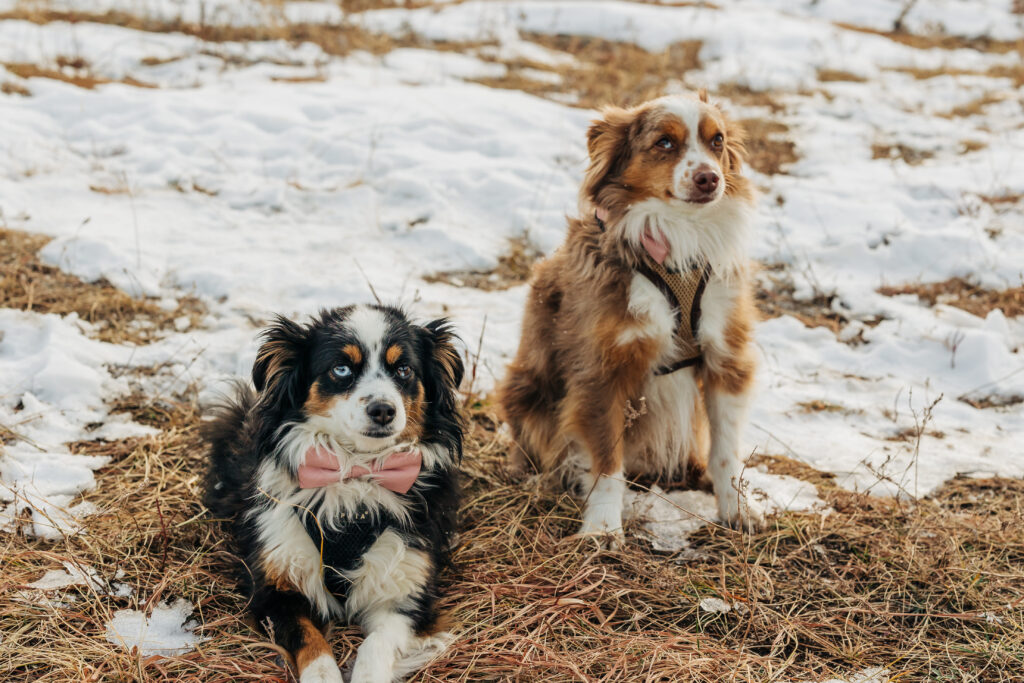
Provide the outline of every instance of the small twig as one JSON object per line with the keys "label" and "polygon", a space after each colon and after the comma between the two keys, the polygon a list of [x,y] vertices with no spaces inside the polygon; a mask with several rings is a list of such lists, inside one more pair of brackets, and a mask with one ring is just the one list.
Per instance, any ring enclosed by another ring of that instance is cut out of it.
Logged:
{"label": "small twig", "polygon": [[357,259],[353,259],[356,266],[364,278],[375,300],[378,305],[383,305],[382,301],[378,295],[372,283],[368,277],[366,273]]}
{"label": "small twig", "polygon": [[488,318],[485,312],[482,323],[476,351],[471,357],[472,362],[470,369],[470,381],[467,390],[464,405],[467,405],[474,395],[474,390],[478,368],[482,354],[482,345],[485,333]]}

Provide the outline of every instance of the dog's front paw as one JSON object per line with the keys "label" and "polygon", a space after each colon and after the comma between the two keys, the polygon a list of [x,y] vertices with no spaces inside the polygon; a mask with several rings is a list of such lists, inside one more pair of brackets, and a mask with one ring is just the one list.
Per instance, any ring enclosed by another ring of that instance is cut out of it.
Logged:
{"label": "dog's front paw", "polygon": [[749,496],[738,492],[734,491],[730,494],[717,496],[720,521],[725,525],[737,530],[743,530],[749,532],[756,532],[764,529],[766,524],[764,509],[760,503]]}
{"label": "dog's front paw", "polygon": [[335,661],[331,655],[327,654],[322,654],[307,665],[301,672],[299,678],[299,683],[345,683],[342,675]]}
{"label": "dog's front paw", "polygon": [[595,508],[591,507],[586,510],[580,529],[572,538],[589,537],[595,537],[603,547],[614,550],[622,548],[624,537],[621,518],[621,509],[613,510],[601,507]]}

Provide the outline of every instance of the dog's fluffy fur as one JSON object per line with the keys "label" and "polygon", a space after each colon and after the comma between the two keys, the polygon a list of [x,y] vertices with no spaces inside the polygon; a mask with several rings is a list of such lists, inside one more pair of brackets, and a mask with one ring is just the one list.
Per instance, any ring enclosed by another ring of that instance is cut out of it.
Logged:
{"label": "dog's fluffy fur", "polygon": [[[746,250],[756,194],[742,173],[744,132],[703,94],[661,98],[629,110],[611,108],[588,131],[589,165],[580,194],[580,219],[570,220],[566,241],[552,256],[535,267],[518,352],[499,391],[499,401],[522,455],[542,470],[577,461],[585,470],[580,480],[586,501],[581,534],[620,531],[626,474],[637,473],[669,477],[708,470],[723,522],[751,527],[760,523],[762,515],[740,490],[739,438],[745,420],[755,367],[750,337],[755,319]],[[664,264],[673,269],[709,263],[713,273],[703,292],[698,336],[704,356],[699,364],[659,376],[653,371],[676,357],[675,318],[666,296],[638,271],[644,231],[661,234],[670,251]]]}
{"label": "dog's fluffy fur", "polygon": [[[228,521],[252,591],[251,609],[259,625],[293,656],[301,683],[343,681],[322,631],[332,618],[357,621],[368,634],[356,657],[352,681],[383,683],[417,665],[416,658],[443,640],[435,632],[438,571],[448,563],[457,510],[456,466],[462,455],[463,426],[454,397],[464,371],[446,320],[414,326],[398,308],[361,306],[326,310],[305,326],[280,317],[265,333],[252,373],[254,387],[242,386],[203,428],[211,448],[204,502],[215,516]],[[386,448],[412,441],[423,455],[423,467],[411,490],[400,496],[365,478],[301,490],[296,474],[309,448],[324,445],[339,454],[343,472],[351,465],[369,466]],[[382,426],[369,414],[374,403],[384,402],[394,409],[393,420]]]}

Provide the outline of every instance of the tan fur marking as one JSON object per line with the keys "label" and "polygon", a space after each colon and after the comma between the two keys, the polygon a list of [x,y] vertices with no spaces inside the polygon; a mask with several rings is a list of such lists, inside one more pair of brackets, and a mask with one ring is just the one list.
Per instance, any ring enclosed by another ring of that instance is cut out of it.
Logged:
{"label": "tan fur marking", "polygon": [[727,352],[723,355],[712,358],[707,365],[706,377],[713,387],[734,395],[749,391],[753,382],[756,368],[756,362],[751,346],[752,329],[757,315],[748,291],[737,298],[737,300],[729,315],[724,331],[725,344]]}
{"label": "tan fur marking", "polygon": [[619,373],[635,374],[635,377],[624,378],[630,387],[637,385],[643,380],[651,363],[655,360],[658,352],[658,341],[649,337],[638,337],[624,345],[617,342],[620,336],[632,327],[641,327],[642,323],[638,321],[629,321],[618,315],[612,315],[603,319],[595,326],[594,336],[598,343],[605,364],[618,369]]}
{"label": "tan fur marking", "polygon": [[712,145],[711,140],[716,134],[720,132],[725,135],[719,122],[709,113],[706,112],[702,114],[698,131],[698,137],[708,150],[715,156],[722,156],[725,152],[725,145],[716,150]]}
{"label": "tan fur marking", "polygon": [[423,427],[424,407],[424,389],[422,383],[417,382],[417,391],[415,396],[403,398],[404,405],[407,418],[406,426],[399,439],[406,440],[419,439],[422,435]]}
{"label": "tan fur marking", "polygon": [[319,380],[316,380],[310,388],[308,396],[303,408],[308,415],[317,415],[324,416],[329,414],[334,405],[335,398],[321,395]]}
{"label": "tan fur marking", "polygon": [[[621,175],[622,181],[629,189],[630,202],[634,203],[649,198],[668,199],[674,197],[674,172],[684,145],[689,135],[689,129],[675,116],[657,116],[653,113],[648,115],[648,121],[638,136],[630,140],[631,156],[628,164]],[[655,146],[656,142],[667,135],[675,144],[674,150],[663,150]]]}
{"label": "tan fur marking", "polygon": [[298,591],[293,583],[285,577],[285,572],[280,571],[277,567],[274,566],[264,557],[261,561],[265,583],[279,591],[284,592],[289,592]]}
{"label": "tan fur marking", "polygon": [[398,361],[402,354],[402,348],[398,345],[391,345],[386,351],[385,355],[385,359],[388,364],[393,364]]}
{"label": "tan fur marking", "polygon": [[294,654],[297,668],[300,674],[314,661],[323,654],[333,656],[332,650],[320,630],[307,617],[299,617],[298,621],[302,634],[302,645]]}
{"label": "tan fur marking", "polygon": [[342,348],[342,352],[355,364],[360,364],[363,360],[361,351],[357,345],[353,344],[348,344]]}
{"label": "tan fur marking", "polygon": [[754,191],[753,186],[749,179],[741,175],[742,167],[746,159],[746,150],[744,144],[746,140],[746,131],[740,124],[723,116],[725,142],[724,153],[721,159],[722,171],[726,182],[725,193],[729,196],[750,201],[754,201]]}

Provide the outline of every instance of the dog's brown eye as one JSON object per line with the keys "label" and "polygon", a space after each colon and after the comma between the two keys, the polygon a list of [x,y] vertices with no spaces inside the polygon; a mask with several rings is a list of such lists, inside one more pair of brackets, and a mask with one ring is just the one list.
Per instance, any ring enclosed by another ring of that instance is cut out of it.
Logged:
{"label": "dog's brown eye", "polygon": [[667,136],[663,136],[655,143],[655,147],[665,150],[670,150],[674,149],[675,145],[671,138]]}
{"label": "dog's brown eye", "polygon": [[716,150],[721,149],[724,142],[724,136],[720,133],[716,133],[711,140],[711,146]]}
{"label": "dog's brown eye", "polygon": [[404,365],[398,367],[395,372],[398,377],[403,380],[409,379],[412,375],[412,370],[408,365]]}

